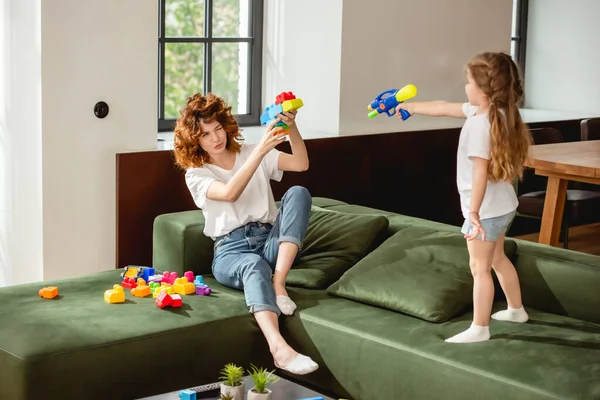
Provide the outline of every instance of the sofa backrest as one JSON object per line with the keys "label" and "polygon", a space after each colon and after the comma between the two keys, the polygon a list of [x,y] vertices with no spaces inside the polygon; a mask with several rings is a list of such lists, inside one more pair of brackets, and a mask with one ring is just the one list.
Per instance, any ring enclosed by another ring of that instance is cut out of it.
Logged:
{"label": "sofa backrest", "polygon": [[519,276],[524,305],[543,311],[575,318],[600,324],[600,256],[597,256],[521,240],[515,240],[517,244],[517,252],[514,263]]}

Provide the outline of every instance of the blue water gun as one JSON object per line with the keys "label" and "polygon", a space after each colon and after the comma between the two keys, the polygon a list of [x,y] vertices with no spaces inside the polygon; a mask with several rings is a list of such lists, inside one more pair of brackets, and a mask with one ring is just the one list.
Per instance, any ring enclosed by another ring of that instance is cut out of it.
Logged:
{"label": "blue water gun", "polygon": [[[379,94],[368,106],[369,113],[367,117],[373,118],[382,113],[386,113],[389,117],[393,116],[398,105],[407,100],[417,95],[417,89],[414,85],[409,84],[400,89],[393,89],[387,90]],[[406,110],[401,109],[400,112],[403,120],[409,119],[410,115]]]}

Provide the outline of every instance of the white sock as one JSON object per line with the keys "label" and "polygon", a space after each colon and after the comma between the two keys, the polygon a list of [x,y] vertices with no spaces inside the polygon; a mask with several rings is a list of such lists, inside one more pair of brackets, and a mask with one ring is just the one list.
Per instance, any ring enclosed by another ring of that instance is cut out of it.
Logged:
{"label": "white sock", "polygon": [[528,315],[523,307],[516,309],[509,307],[505,310],[500,311],[492,314],[491,318],[496,320],[503,321],[515,322],[519,323],[523,323],[528,321]]}
{"label": "white sock", "polygon": [[490,336],[489,330],[489,326],[480,326],[472,323],[470,327],[466,330],[452,337],[445,340],[446,342],[457,343],[468,343],[485,341],[489,340]]}
{"label": "white sock", "polygon": [[280,295],[276,295],[276,303],[279,308],[283,314],[288,315],[292,315],[297,307],[295,303],[287,296]]}
{"label": "white sock", "polygon": [[301,354],[297,354],[285,367],[279,366],[275,363],[276,366],[293,374],[300,375],[304,375],[313,372],[318,369],[318,364],[314,362],[311,358]]}

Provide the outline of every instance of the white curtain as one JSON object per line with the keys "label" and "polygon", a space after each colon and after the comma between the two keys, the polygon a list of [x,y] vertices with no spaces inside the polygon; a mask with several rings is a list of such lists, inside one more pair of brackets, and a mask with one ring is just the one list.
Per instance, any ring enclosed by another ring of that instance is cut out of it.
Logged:
{"label": "white curtain", "polygon": [[42,206],[42,189],[41,84],[41,0],[0,0],[0,286],[10,285],[43,280]]}

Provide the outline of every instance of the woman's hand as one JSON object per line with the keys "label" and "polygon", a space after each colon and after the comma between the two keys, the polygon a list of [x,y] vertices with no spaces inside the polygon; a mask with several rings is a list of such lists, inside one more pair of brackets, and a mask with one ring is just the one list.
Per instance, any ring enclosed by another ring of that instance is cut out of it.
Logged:
{"label": "woman's hand", "polygon": [[294,126],[295,124],[295,120],[297,112],[297,110],[290,110],[290,111],[277,114],[277,117],[290,128]]}
{"label": "woman's hand", "polygon": [[279,126],[275,127],[275,125],[281,120],[277,117],[268,127],[265,133],[260,141],[257,146],[257,148],[261,155],[264,156],[271,150],[278,145],[285,136],[282,132],[284,127]]}
{"label": "woman's hand", "polygon": [[481,241],[485,241],[485,237],[486,235],[485,231],[481,223],[478,213],[472,212],[470,213],[469,214],[469,220],[473,226],[473,232],[469,235],[465,235],[465,239],[466,238],[470,241],[471,241],[478,237],[480,233],[482,237]]}

